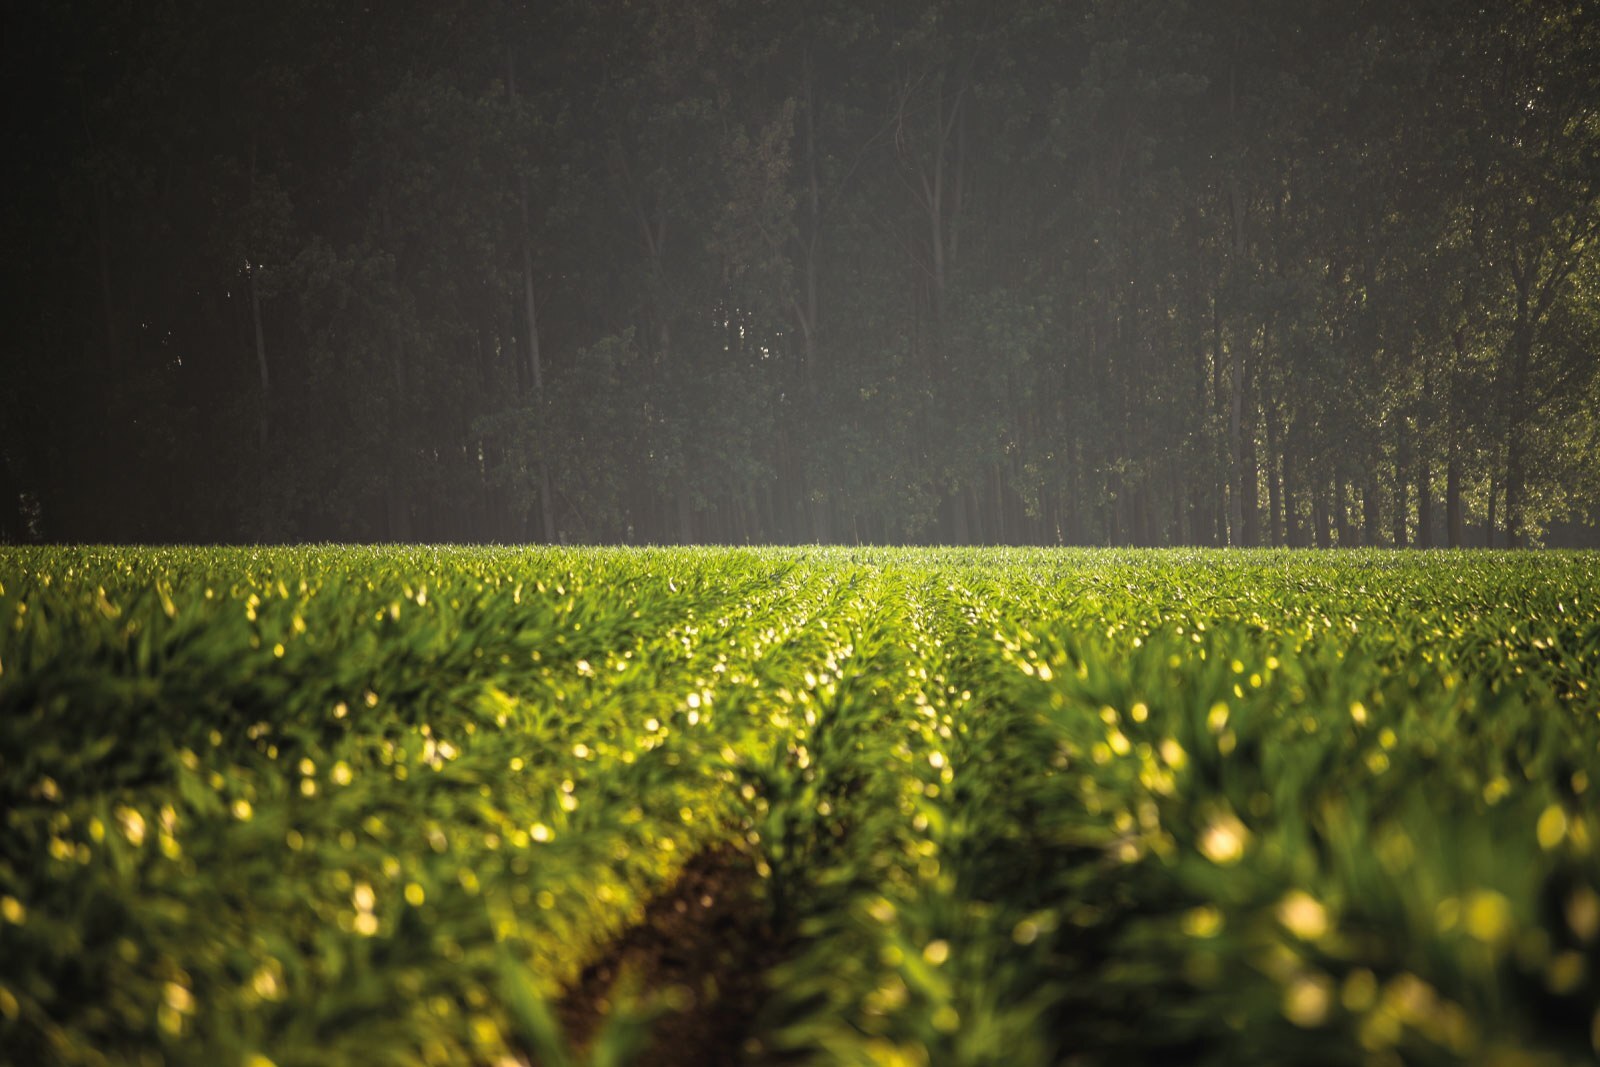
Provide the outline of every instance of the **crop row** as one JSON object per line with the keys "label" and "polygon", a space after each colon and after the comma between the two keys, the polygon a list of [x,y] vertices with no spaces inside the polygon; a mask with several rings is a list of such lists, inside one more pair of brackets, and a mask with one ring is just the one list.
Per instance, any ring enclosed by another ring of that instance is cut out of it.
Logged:
{"label": "crop row", "polygon": [[832,1063],[1286,1062],[1309,1063],[1587,1062],[1600,1050],[1600,874],[1593,788],[1600,787],[1600,563],[1593,555],[1106,553],[984,550],[20,550],[0,556],[0,1037],[19,1062],[451,1063],[561,1054],[547,1006],[698,852],[733,845],[761,871],[764,902],[793,951],[771,974],[753,1049]]}

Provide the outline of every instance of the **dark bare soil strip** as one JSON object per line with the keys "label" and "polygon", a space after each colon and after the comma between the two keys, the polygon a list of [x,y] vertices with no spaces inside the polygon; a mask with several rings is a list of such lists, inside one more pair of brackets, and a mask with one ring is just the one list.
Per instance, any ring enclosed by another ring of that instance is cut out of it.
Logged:
{"label": "dark bare soil strip", "polygon": [[784,938],[769,925],[766,906],[758,895],[753,859],[731,849],[715,849],[696,856],[684,868],[677,882],[648,906],[645,920],[622,935],[601,959],[589,965],[559,1003],[559,1018],[575,1047],[586,1047],[599,1031],[612,1006],[611,995],[619,976],[628,973],[641,993],[672,992],[682,1009],[665,1013],[654,1024],[649,1048],[638,1060],[656,1067],[699,1067],[776,1062],[757,1040],[753,1023],[765,999],[764,973],[785,957]]}

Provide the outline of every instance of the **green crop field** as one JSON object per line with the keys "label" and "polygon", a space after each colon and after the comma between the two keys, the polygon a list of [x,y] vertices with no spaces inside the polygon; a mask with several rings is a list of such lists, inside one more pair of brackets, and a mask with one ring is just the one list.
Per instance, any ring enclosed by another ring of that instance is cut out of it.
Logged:
{"label": "green crop field", "polygon": [[0,549],[0,1058],[14,1064],[356,1065],[678,1062],[872,1064],[1583,1064],[1600,1051],[1600,555],[1568,554],[821,549],[38,549]]}

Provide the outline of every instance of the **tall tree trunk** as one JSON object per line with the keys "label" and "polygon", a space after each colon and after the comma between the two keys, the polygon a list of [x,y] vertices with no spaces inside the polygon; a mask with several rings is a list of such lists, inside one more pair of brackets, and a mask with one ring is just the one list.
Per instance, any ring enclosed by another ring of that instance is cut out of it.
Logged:
{"label": "tall tree trunk", "polygon": [[1236,341],[1230,353],[1229,441],[1230,479],[1228,499],[1229,545],[1246,544],[1244,529],[1244,460],[1242,442],[1242,407],[1243,377],[1242,354]]}
{"label": "tall tree trunk", "polygon": [[1517,274],[1518,286],[1515,324],[1509,341],[1511,365],[1509,382],[1505,397],[1505,529],[1507,548],[1522,548],[1524,538],[1525,452],[1526,393],[1535,329],[1525,275]]}
{"label": "tall tree trunk", "polygon": [[1332,547],[1332,533],[1330,526],[1327,499],[1327,483],[1321,475],[1312,475],[1312,521],[1316,548],[1327,549]]}
{"label": "tall tree trunk", "polygon": [[97,230],[96,249],[106,347],[105,358],[108,365],[114,365],[120,362],[119,340],[117,327],[111,263],[111,231],[109,199],[102,182],[96,182]]}
{"label": "tall tree trunk", "polygon": [[1282,546],[1285,542],[1283,483],[1286,476],[1281,453],[1281,436],[1278,425],[1278,418],[1270,396],[1264,399],[1263,407],[1266,438],[1269,506],[1269,535],[1271,546]]}
{"label": "tall tree trunk", "polygon": [[1450,548],[1462,547],[1464,540],[1461,482],[1462,475],[1461,462],[1457,444],[1453,434],[1450,442],[1446,478],[1446,505],[1447,543]]}
{"label": "tall tree trunk", "polygon": [[1416,542],[1417,547],[1425,549],[1433,547],[1434,542],[1432,533],[1433,523],[1431,469],[1428,454],[1424,451],[1419,454],[1417,473],[1417,488],[1418,520]]}
{"label": "tall tree trunk", "polygon": [[1465,544],[1462,494],[1461,425],[1462,412],[1459,397],[1460,368],[1466,360],[1465,330],[1457,329],[1452,338],[1456,359],[1450,368],[1448,384],[1448,426],[1446,492],[1446,511],[1447,543],[1450,548],[1460,548]]}
{"label": "tall tree trunk", "polygon": [[1284,509],[1284,543],[1290,547],[1300,548],[1306,546],[1306,540],[1301,527],[1298,499],[1298,486],[1295,480],[1296,473],[1295,458],[1286,439],[1282,457],[1283,497]]}
{"label": "tall tree trunk", "polygon": [[1491,471],[1488,494],[1485,539],[1485,547],[1492,549],[1496,547],[1497,525],[1497,501],[1500,489],[1497,475]]}
{"label": "tall tree trunk", "polygon": [[[533,402],[538,415],[540,436],[537,461],[541,520],[545,543],[553,544],[557,540],[552,487],[548,461],[548,411],[544,402],[544,385],[538,321],[534,292],[532,242],[527,175],[518,169],[518,196],[521,228],[520,243],[525,321],[527,333],[526,348],[529,372],[533,388]],[[518,98],[514,54],[508,50],[508,94],[514,105]]]}
{"label": "tall tree trunk", "polygon": [[409,543],[413,540],[409,496],[397,479],[391,481],[385,492],[386,537],[388,541],[395,543]]}
{"label": "tall tree trunk", "polygon": [[[1235,338],[1230,353],[1229,455],[1231,464],[1229,503],[1230,544],[1250,543],[1245,528],[1245,478],[1242,433],[1243,398],[1245,375],[1244,360],[1250,346],[1247,339],[1242,345],[1238,336],[1240,331],[1235,324]],[[1236,282],[1244,265],[1246,249],[1244,200],[1237,174],[1230,174],[1226,180],[1231,229],[1231,271]],[[1229,68],[1229,112],[1232,117],[1236,106],[1236,69]]]}
{"label": "tall tree trunk", "polygon": [[1524,448],[1520,429],[1507,435],[1507,464],[1505,482],[1505,540],[1507,548],[1522,548],[1525,543],[1524,521],[1525,491]]}
{"label": "tall tree trunk", "polygon": [[687,491],[680,488],[674,495],[678,543],[686,545],[694,543],[693,517],[691,503]]}
{"label": "tall tree trunk", "polygon": [[[260,263],[251,258],[244,265],[247,279],[251,310],[254,347],[257,363],[261,394],[258,412],[258,431],[259,443],[264,463],[269,440],[271,391],[268,359],[265,340],[257,273],[260,269]],[[257,177],[257,146],[252,140],[248,155],[248,173],[249,193],[251,200],[255,200]]]}
{"label": "tall tree trunk", "polygon": [[1427,549],[1434,546],[1431,448],[1438,437],[1434,429],[1438,411],[1435,394],[1433,360],[1431,354],[1425,352],[1422,362],[1423,416],[1419,423],[1419,433],[1417,443],[1417,487],[1418,519],[1416,537],[1417,548]]}
{"label": "tall tree trunk", "polygon": [[821,230],[822,204],[816,129],[816,83],[810,47],[804,52],[803,92],[804,142],[806,178],[804,226],[798,236],[800,242],[802,293],[792,306],[801,329],[805,375],[814,382],[817,376],[816,357],[820,329],[818,286],[818,246]]}
{"label": "tall tree trunk", "polygon": [[1394,544],[1396,548],[1406,548],[1409,543],[1408,528],[1410,507],[1408,478],[1411,454],[1409,428],[1401,417],[1396,448],[1394,496],[1393,494],[1394,511],[1391,518]]}
{"label": "tall tree trunk", "polygon": [[1361,491],[1363,520],[1362,529],[1362,543],[1367,546],[1377,546],[1380,540],[1379,491],[1376,464],[1369,466]]}
{"label": "tall tree trunk", "polygon": [[[533,401],[538,414],[540,435],[537,462],[541,519],[544,542],[553,544],[556,540],[556,531],[552,484],[548,460],[548,410],[545,404],[536,312],[533,294],[531,252],[525,228],[523,242],[524,294],[531,376],[534,388]],[[526,194],[524,190],[524,221],[526,224]]]}
{"label": "tall tree trunk", "polygon": [[23,509],[21,479],[14,476],[12,463],[7,459],[4,450],[0,447],[0,544],[22,543],[31,539]]}
{"label": "tall tree trunk", "polygon": [[1258,450],[1256,438],[1257,406],[1250,378],[1246,377],[1246,387],[1252,395],[1247,398],[1248,421],[1242,428],[1243,467],[1241,473],[1241,504],[1243,516],[1244,544],[1251,546],[1262,544],[1259,499],[1259,482],[1260,476]]}
{"label": "tall tree trunk", "polygon": [[1354,532],[1349,521],[1349,506],[1347,492],[1347,484],[1342,473],[1337,473],[1334,479],[1334,498],[1335,520],[1339,547],[1349,547],[1354,541]]}
{"label": "tall tree trunk", "polygon": [[258,435],[261,452],[265,458],[269,440],[270,382],[268,358],[266,349],[259,291],[256,277],[259,266],[250,262],[246,267],[251,308],[255,352],[261,393],[258,415]]}
{"label": "tall tree trunk", "polygon": [[962,126],[967,85],[965,73],[954,93],[947,95],[945,86],[941,86],[933,103],[933,158],[926,167],[915,158],[907,130],[914,113],[913,99],[915,85],[909,81],[901,89],[895,121],[894,143],[909,180],[915,179],[913,198],[924,214],[928,257],[922,267],[926,277],[934,346],[942,346],[948,271],[958,248],[960,215],[962,207],[965,134]]}
{"label": "tall tree trunk", "polygon": [[533,282],[533,261],[529,225],[529,215],[526,182],[521,180],[519,194],[522,228],[521,255],[525,320],[527,331],[526,350],[529,374],[535,398],[542,401],[544,393],[542,357]]}
{"label": "tall tree trunk", "polygon": [[1009,543],[1006,516],[1006,496],[1004,490],[1004,479],[998,463],[993,463],[989,472],[992,506],[989,539],[990,543],[1001,544]]}
{"label": "tall tree trunk", "polygon": [[[103,177],[96,176],[92,182],[96,228],[96,254],[106,348],[103,357],[107,365],[115,365],[120,362],[119,341],[116,320],[116,304],[114,296],[111,246],[112,240],[110,195]],[[91,150],[98,151],[98,145],[89,118],[90,113],[86,80],[80,79],[78,84],[83,132]]]}
{"label": "tall tree trunk", "polygon": [[[387,539],[394,542],[409,543],[413,538],[409,479],[410,475],[403,462],[406,449],[406,438],[403,431],[398,440],[389,441],[387,447],[387,482],[385,493]],[[409,390],[409,380],[405,342],[403,337],[397,337],[394,344],[392,370],[395,393],[395,415],[403,413]],[[396,418],[396,423],[406,424],[404,419]]]}

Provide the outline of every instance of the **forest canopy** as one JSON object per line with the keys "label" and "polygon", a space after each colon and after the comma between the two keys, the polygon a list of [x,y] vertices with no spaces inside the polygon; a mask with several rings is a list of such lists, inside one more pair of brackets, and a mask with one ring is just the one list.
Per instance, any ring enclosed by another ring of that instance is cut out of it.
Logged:
{"label": "forest canopy", "polygon": [[1579,0],[1379,3],[1366,0],[944,0],[934,3],[735,0],[282,0],[274,4],[18,2],[6,12],[5,376],[0,396],[0,540],[278,541],[885,542],[1435,546],[1537,544],[1554,523],[1595,521],[1600,497],[1600,7]]}

